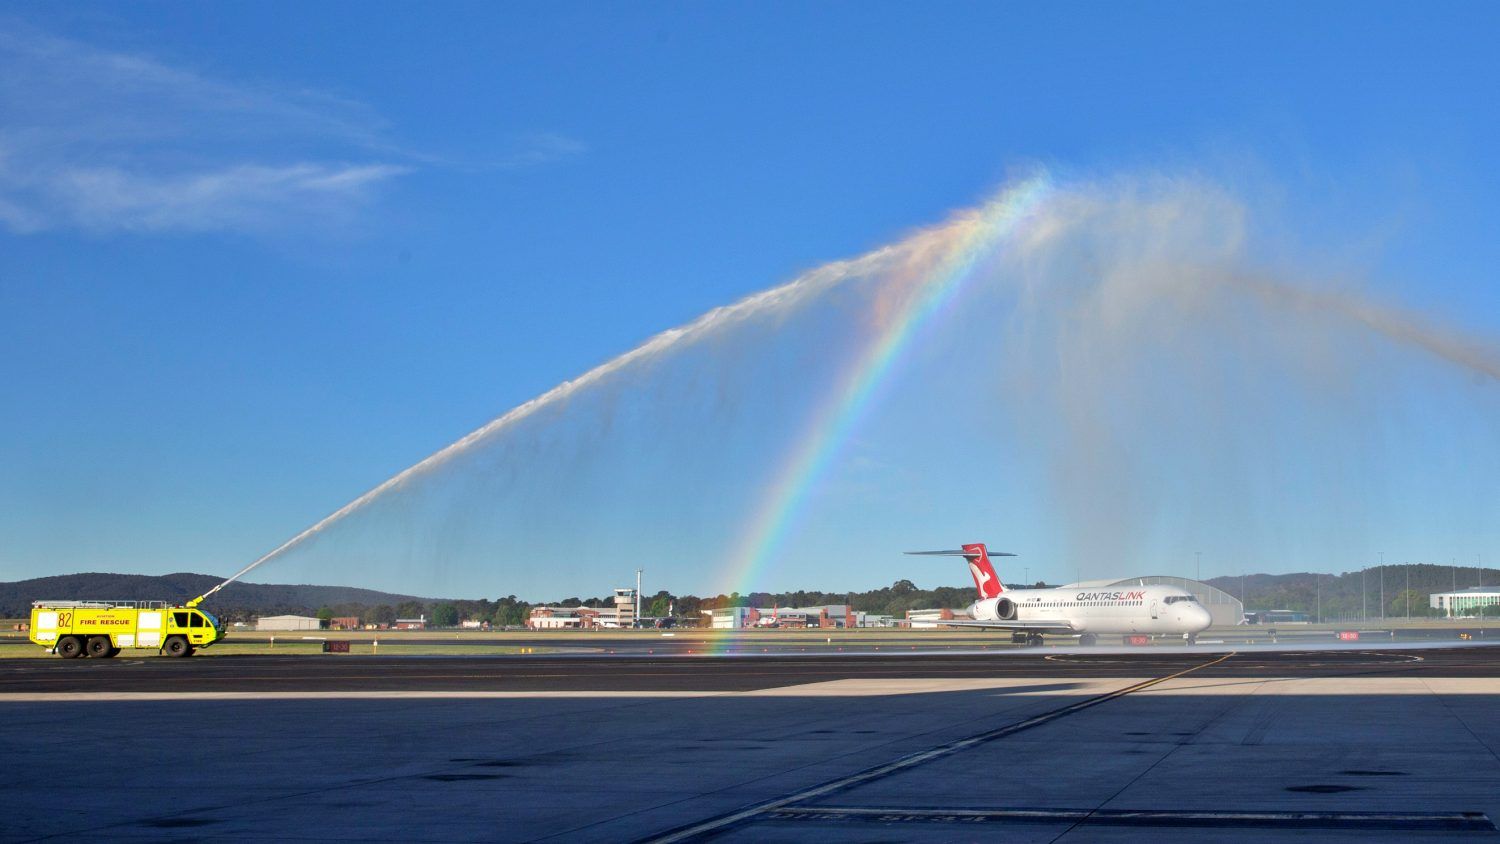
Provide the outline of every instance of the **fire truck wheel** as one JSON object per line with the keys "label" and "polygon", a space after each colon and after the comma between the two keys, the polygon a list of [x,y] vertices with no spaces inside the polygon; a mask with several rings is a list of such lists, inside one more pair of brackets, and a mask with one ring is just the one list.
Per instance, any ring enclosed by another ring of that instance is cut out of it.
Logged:
{"label": "fire truck wheel", "polygon": [[183,657],[187,656],[192,652],[186,639],[180,636],[174,636],[167,639],[164,648],[166,655],[173,657]]}
{"label": "fire truck wheel", "polygon": [[60,638],[56,646],[56,653],[63,658],[70,659],[79,657],[83,652],[83,642],[76,637],[68,636]]}
{"label": "fire truck wheel", "polygon": [[85,647],[88,657],[101,658],[109,656],[113,648],[111,641],[107,636],[92,636],[87,641]]}

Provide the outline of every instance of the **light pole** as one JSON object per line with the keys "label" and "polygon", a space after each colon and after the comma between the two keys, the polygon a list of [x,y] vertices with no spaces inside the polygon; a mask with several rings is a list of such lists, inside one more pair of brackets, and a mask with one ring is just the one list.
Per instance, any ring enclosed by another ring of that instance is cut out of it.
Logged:
{"label": "light pole", "polygon": [[1366,578],[1368,566],[1363,566],[1361,572],[1362,589],[1361,612],[1361,620],[1366,622],[1368,618],[1367,611],[1367,587]]}
{"label": "light pole", "polygon": [[1317,597],[1317,612],[1316,610],[1317,623],[1321,624],[1321,574],[1315,574],[1315,578]]}
{"label": "light pole", "polygon": [[639,627],[642,614],[641,604],[643,599],[641,590],[642,582],[642,569],[636,569],[637,581],[636,598],[634,602],[634,612],[633,627]]}
{"label": "light pole", "polygon": [[1380,590],[1381,598],[1379,610],[1380,610],[1380,618],[1384,621],[1386,608],[1385,603],[1384,578],[1384,565],[1383,560],[1384,554],[1380,551]]}

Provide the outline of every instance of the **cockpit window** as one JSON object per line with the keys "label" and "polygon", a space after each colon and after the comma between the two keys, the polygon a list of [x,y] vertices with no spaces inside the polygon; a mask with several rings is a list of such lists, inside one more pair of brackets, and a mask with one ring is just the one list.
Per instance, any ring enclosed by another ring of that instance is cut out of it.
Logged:
{"label": "cockpit window", "polygon": [[1167,604],[1172,604],[1185,601],[1188,602],[1193,602],[1194,600],[1193,596],[1167,596],[1164,601]]}

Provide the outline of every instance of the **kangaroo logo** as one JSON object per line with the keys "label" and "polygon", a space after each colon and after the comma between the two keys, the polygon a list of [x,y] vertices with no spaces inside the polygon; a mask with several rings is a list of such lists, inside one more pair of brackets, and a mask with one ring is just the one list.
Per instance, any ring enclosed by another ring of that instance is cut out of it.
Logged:
{"label": "kangaroo logo", "polygon": [[972,576],[981,592],[987,591],[985,586],[991,579],[991,575],[987,572],[983,571],[976,563],[971,561],[969,564]]}
{"label": "kangaroo logo", "polygon": [[980,598],[988,599],[998,596],[1005,590],[992,566],[985,548],[982,544],[975,543],[963,546],[963,553],[966,558]]}

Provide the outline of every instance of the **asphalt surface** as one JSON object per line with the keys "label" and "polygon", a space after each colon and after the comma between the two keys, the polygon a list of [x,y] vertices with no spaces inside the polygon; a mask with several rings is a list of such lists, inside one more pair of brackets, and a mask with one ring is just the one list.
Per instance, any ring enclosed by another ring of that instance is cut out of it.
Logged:
{"label": "asphalt surface", "polygon": [[[547,654],[499,656],[232,655],[110,660],[0,659],[0,742],[9,763],[0,773],[0,843],[47,840],[390,841],[712,840],[941,841],[994,839],[1055,844],[1107,841],[1348,842],[1500,839],[1500,721],[1500,649],[1492,646],[1246,650],[1164,647],[700,656]],[[120,777],[82,800],[57,800],[57,783],[76,781],[81,759],[123,759],[150,776]]]}
{"label": "asphalt surface", "polygon": [[[327,655],[199,657],[97,660],[25,659],[0,660],[0,693],[111,692],[402,691],[745,691],[847,679],[949,679],[1016,677],[1077,679],[1163,676],[1201,665],[1214,657],[1190,650],[1147,649],[1139,653],[1057,649],[1053,652],[767,655],[727,657],[569,655],[392,657]],[[1500,647],[1473,647],[1241,652],[1198,672],[1203,677],[1344,677],[1486,678],[1500,676]]]}

